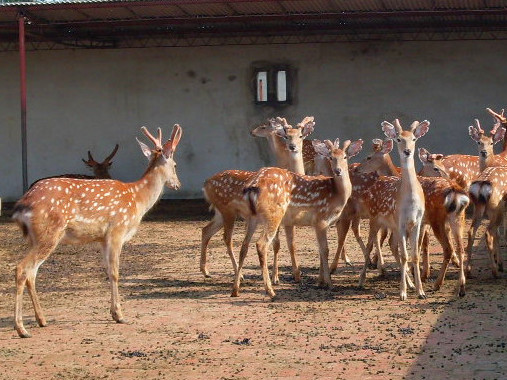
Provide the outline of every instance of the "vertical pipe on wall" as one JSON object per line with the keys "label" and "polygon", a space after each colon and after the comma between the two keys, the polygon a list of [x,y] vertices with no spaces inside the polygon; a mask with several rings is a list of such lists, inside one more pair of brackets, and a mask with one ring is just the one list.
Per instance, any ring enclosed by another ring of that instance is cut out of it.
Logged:
{"label": "vertical pipe on wall", "polygon": [[25,23],[26,19],[23,14],[18,14],[19,40],[20,68],[20,87],[21,109],[21,120],[22,166],[23,192],[24,192],[28,189],[27,166],[27,119],[26,104],[27,106],[26,97],[27,90],[26,83],[26,59],[25,36]]}

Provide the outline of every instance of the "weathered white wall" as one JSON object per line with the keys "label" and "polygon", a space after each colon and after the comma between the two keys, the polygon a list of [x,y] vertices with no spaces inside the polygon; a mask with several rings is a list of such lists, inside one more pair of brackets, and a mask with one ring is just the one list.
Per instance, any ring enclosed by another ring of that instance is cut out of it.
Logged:
{"label": "weathered white wall", "polygon": [[[489,128],[492,121],[483,108],[501,109],[505,106],[504,91],[507,75],[504,65],[507,55],[505,41],[447,42],[384,42],[293,45],[134,49],[116,50],[76,50],[28,52],[28,152],[29,182],[41,177],[62,173],[88,173],[81,160],[89,148],[97,159],[102,159],[119,142],[120,147],[112,168],[113,177],[128,181],[135,180],[143,173],[146,163],[134,138],[141,135],[139,129],[143,124],[153,130],[160,125],[168,138],[173,123],[180,123],[185,131],[176,157],[183,189],[176,193],[168,190],[164,196],[176,198],[201,197],[201,187],[205,178],[218,171],[228,168],[255,169],[270,162],[266,141],[253,139],[248,133],[252,126],[270,116],[281,115],[296,123],[306,115],[314,115],[317,121],[314,138],[364,138],[368,144],[371,138],[380,137],[380,122],[399,117],[405,125],[416,119],[432,121],[430,132],[418,143],[431,151],[444,153],[463,152],[475,154],[477,148],[468,137],[467,128],[477,117]],[[16,53],[0,53],[0,155],[0,195],[6,200],[16,200],[22,193],[18,57]],[[297,71],[294,105],[279,109],[254,105],[251,89],[251,64],[257,61],[291,64]]]}

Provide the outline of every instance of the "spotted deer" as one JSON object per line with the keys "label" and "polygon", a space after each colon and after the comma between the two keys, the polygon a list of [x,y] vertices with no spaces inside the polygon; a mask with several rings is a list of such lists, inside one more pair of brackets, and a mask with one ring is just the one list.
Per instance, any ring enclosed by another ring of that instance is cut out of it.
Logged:
{"label": "spotted deer", "polygon": [[471,268],[471,262],[473,254],[473,245],[477,231],[483,218],[487,217],[489,221],[486,231],[486,242],[490,255],[492,273],[493,277],[498,278],[498,271],[503,271],[503,264],[500,250],[499,249],[499,238],[498,229],[503,219],[503,215],[506,209],[507,181],[507,167],[499,166],[486,168],[476,180],[472,182],[469,191],[470,196],[475,207],[471,226],[468,232],[467,259],[467,275],[470,276]]}
{"label": "spotted deer", "polygon": [[88,166],[93,172],[93,176],[81,174],[65,174],[54,176],[42,178],[37,180],[30,185],[30,188],[36,183],[41,180],[51,178],[65,178],[88,179],[110,179],[111,177],[109,173],[109,170],[112,164],[112,159],[116,153],[119,147],[117,143],[111,154],[107,157],[101,162],[98,162],[94,160],[90,151],[88,151],[88,160],[82,159],[86,166]]}
{"label": "spotted deer", "polygon": [[[424,149],[420,149],[419,157],[423,164],[422,172],[429,174],[434,174],[434,178],[420,176],[419,180],[423,188],[425,199],[425,212],[422,229],[422,255],[423,269],[421,277],[424,282],[429,276],[428,228],[430,225],[443,250],[443,260],[440,271],[434,286],[434,290],[439,290],[443,282],[450,260],[456,261],[459,269],[459,284],[458,295],[462,298],[465,294],[465,253],[463,239],[463,231],[465,223],[465,210],[468,206],[470,201],[465,190],[454,181],[448,179],[446,173],[440,165],[441,155],[432,155]],[[453,240],[457,247],[457,259],[454,247]]]}
{"label": "spotted deer", "polygon": [[[333,171],[333,177],[311,176],[305,176],[293,173],[283,169],[275,168],[263,168],[247,183],[245,189],[245,199],[249,202],[252,215],[246,235],[245,240],[250,240],[258,224],[262,225],[263,229],[256,245],[266,293],[271,297],[275,296],[268,273],[266,258],[267,248],[271,243],[281,223],[291,229],[296,225],[309,225],[314,227],[319,247],[320,261],[319,285],[326,287],[331,286],[331,281],[328,264],[327,228],[338,219],[352,191],[348,171],[348,158],[354,156],[361,150],[363,142],[359,140],[352,142],[348,139],[340,149],[338,138],[334,143],[328,140],[325,141],[330,153],[322,152],[323,155],[328,155]],[[247,250],[243,248],[240,252],[238,272],[235,277],[232,296],[238,296],[239,292],[241,273]]]}
{"label": "spotted deer", "polygon": [[128,183],[109,179],[93,180],[66,178],[52,178],[39,181],[15,204],[12,217],[21,229],[29,244],[28,252],[18,264],[16,270],[15,328],[20,337],[30,337],[22,321],[23,292],[26,284],[33,304],[37,323],[42,327],[47,325],[35,287],[36,276],[40,266],[54,250],[59,243],[83,244],[91,242],[100,242],[107,266],[107,271],[111,287],[111,304],[110,311],[113,319],[119,323],[126,323],[120,305],[118,286],[119,274],[119,258],[123,244],[133,237],[143,216],[156,203],[163,191],[164,185],[172,189],[179,189],[181,185],[176,172],[174,153],[182,135],[182,128],[175,124],[170,140],[162,143],[162,132],[159,127],[157,139],[144,127],[140,128],[154,145],[153,150],[137,139],[143,153],[149,160],[148,168],[139,181]]}
{"label": "spotted deer", "polygon": [[[204,195],[214,212],[213,218],[202,230],[200,270],[208,278],[209,274],[207,267],[207,247],[210,240],[220,229],[224,229],[224,241],[235,272],[237,274],[237,262],[232,249],[232,235],[235,221],[238,216],[248,221],[250,211],[243,197],[243,189],[246,182],[256,173],[251,171],[227,170],[216,174],[205,181],[203,188]],[[309,116],[304,118],[295,128],[289,125],[285,118],[278,117],[270,119],[268,124],[261,124],[250,133],[255,136],[267,138],[277,158],[277,164],[297,173],[304,174],[303,161],[303,143],[308,135],[313,132],[315,123],[313,117]],[[280,247],[278,233],[273,242],[273,247],[276,259]],[[297,265],[293,265],[294,277],[296,281],[300,282],[300,273],[297,269]],[[278,270],[273,272],[273,282],[278,283]],[[286,234],[288,241],[293,238]]]}
{"label": "spotted deer", "polygon": [[493,166],[500,166],[507,165],[507,160],[504,154],[495,155],[493,149],[495,144],[504,139],[505,133],[505,128],[500,126],[500,123],[496,123],[493,127],[488,136],[481,127],[479,120],[475,119],[476,126],[469,126],[469,136],[478,143],[479,156],[463,155],[457,154],[445,156],[442,161],[451,179],[455,180],[460,186],[467,190],[472,182],[486,167]]}
{"label": "spotted deer", "polygon": [[[409,130],[403,130],[398,119],[395,119],[394,125],[386,121],[382,122],[382,128],[387,137],[396,141],[401,163],[401,179],[399,180],[395,177],[380,177],[368,190],[369,196],[364,197],[364,202],[370,214],[370,232],[369,241],[375,238],[379,229],[383,227],[392,231],[394,244],[401,249],[400,260],[401,271],[400,292],[400,299],[404,301],[407,297],[406,287],[407,283],[407,240],[410,239],[412,260],[416,292],[420,298],[426,298],[421,282],[419,264],[419,235],[425,209],[425,201],[422,187],[417,179],[414,162],[415,143],[418,139],[426,134],[429,128],[429,121],[413,122]],[[368,262],[368,254],[364,250],[365,262],[360,278],[360,286],[364,283]]]}
{"label": "spotted deer", "polygon": [[[452,232],[460,253],[464,255],[462,234],[464,219],[464,210],[468,204],[468,198],[465,192],[455,183],[449,180],[441,161],[441,155],[430,154],[427,150],[419,148],[419,157],[423,164],[423,169],[418,173],[434,176],[440,176],[445,178],[430,178],[418,177],[423,189],[425,202],[425,212],[421,229],[422,233],[423,271],[421,279],[426,279],[429,273],[428,242],[427,228],[424,226],[431,226],[444,251],[444,264],[441,269],[440,274],[435,285],[436,290],[440,287],[443,281],[449,258],[453,258],[461,269],[463,260],[455,259],[454,249],[450,235],[449,228]],[[365,177],[361,172],[364,164],[367,169],[376,169],[378,165],[394,175],[397,171],[397,167],[389,169],[389,161],[376,152],[372,155],[367,157],[357,169],[356,178],[352,178],[357,184],[350,199],[355,199],[357,204],[375,204],[375,193],[367,191],[377,179]],[[377,231],[378,227],[374,221],[371,227],[370,235],[366,249],[365,257],[370,253],[375,243],[377,250],[377,267],[382,274],[383,260],[381,249],[381,241],[378,236]],[[380,177],[386,188],[397,189],[401,180],[397,175],[388,177]],[[388,140],[384,143],[383,154],[388,155],[392,148],[392,140]],[[464,276],[460,277],[460,294],[464,296]],[[390,239],[391,248],[398,261],[398,249]],[[361,211],[363,217],[369,218],[369,209]],[[408,281],[409,287],[412,281]]]}

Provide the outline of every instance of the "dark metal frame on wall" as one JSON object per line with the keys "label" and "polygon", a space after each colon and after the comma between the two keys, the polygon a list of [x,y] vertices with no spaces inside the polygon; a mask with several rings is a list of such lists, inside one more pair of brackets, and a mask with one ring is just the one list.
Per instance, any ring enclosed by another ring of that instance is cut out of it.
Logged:
{"label": "dark metal frame on wall", "polygon": [[[78,49],[117,49],[140,48],[169,47],[229,46],[292,44],[327,43],[385,41],[453,41],[494,40],[507,40],[507,30],[492,31],[488,30],[469,30],[445,31],[431,31],[423,30],[407,32],[364,32],[340,34],[305,34],[283,35],[225,36],[207,36],[185,37],[162,36],[126,37],[121,40],[88,40],[62,39],[58,41],[26,41],[26,51]],[[19,51],[18,42],[0,42],[0,52]]]}

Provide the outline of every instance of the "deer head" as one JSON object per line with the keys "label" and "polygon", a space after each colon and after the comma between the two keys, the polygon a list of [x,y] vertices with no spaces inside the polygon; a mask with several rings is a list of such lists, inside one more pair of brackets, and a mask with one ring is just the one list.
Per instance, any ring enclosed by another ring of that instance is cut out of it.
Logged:
{"label": "deer head", "polygon": [[95,160],[94,159],[90,151],[88,151],[88,160],[82,159],[86,166],[92,169],[94,174],[96,178],[101,179],[110,179],[111,177],[109,173],[109,169],[112,164],[112,159],[117,152],[119,147],[117,143],[113,150],[109,156],[108,156],[100,163]]}
{"label": "deer head", "polygon": [[303,141],[307,136],[313,132],[315,123],[313,117],[306,117],[295,127],[293,127],[287,123],[286,119],[277,117],[277,118],[270,120],[275,129],[275,134],[284,140],[287,150],[291,153],[298,153],[302,152],[303,148]]}
{"label": "deer head", "polygon": [[429,129],[430,122],[426,120],[422,122],[414,121],[409,130],[403,130],[398,119],[395,118],[394,125],[386,121],[381,123],[384,132],[386,136],[394,140],[397,144],[400,159],[402,166],[409,161],[410,158],[413,163],[413,157],[415,150],[415,144],[418,139],[426,134]]}
{"label": "deer head", "polygon": [[389,155],[393,148],[393,140],[387,139],[384,141],[380,139],[372,139],[373,151],[374,152],[364,158],[356,169],[356,173],[367,173],[375,171],[382,175],[392,175],[390,168],[393,164]]}
{"label": "deer head", "polygon": [[323,142],[317,141],[314,142],[314,146],[316,153],[324,157],[328,160],[331,171],[335,176],[341,176],[345,173],[348,173],[348,158],[355,156],[362,150],[363,140],[360,139],[351,143],[350,139],[345,141],[342,148],[339,147],[339,139],[334,140],[336,141],[324,140]]}
{"label": "deer head", "polygon": [[441,177],[449,179],[449,176],[443,163],[442,164],[443,154],[432,154],[423,148],[419,148],[419,158],[423,165],[422,170],[418,174],[425,177]]}
{"label": "deer head", "polygon": [[505,128],[500,126],[500,122],[495,123],[490,132],[489,137],[481,127],[478,119],[475,119],[476,126],[469,126],[469,134],[473,140],[477,142],[479,150],[480,157],[486,159],[494,155],[493,149],[495,144],[504,139],[505,132]]}
{"label": "deer head", "polygon": [[141,128],[142,132],[149,138],[154,145],[153,149],[150,148],[145,144],[136,138],[140,146],[143,153],[148,159],[150,163],[147,170],[148,172],[151,168],[162,172],[165,184],[169,188],[178,190],[181,186],[181,185],[176,172],[176,164],[174,160],[174,153],[182,135],[182,128],[177,124],[175,124],[172,131],[171,138],[162,145],[162,132],[160,128],[158,128],[158,137],[156,138],[148,131],[146,127]]}

